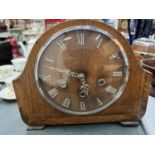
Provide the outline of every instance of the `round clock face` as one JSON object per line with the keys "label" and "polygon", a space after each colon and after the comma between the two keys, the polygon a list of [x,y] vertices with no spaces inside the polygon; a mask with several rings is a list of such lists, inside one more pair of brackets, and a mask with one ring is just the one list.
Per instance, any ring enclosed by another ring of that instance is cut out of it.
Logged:
{"label": "round clock face", "polygon": [[122,94],[126,86],[128,78],[128,61],[125,53],[120,43],[108,33],[96,27],[90,26],[74,26],[62,30],[58,32],[53,35],[49,39],[40,50],[37,59],[35,69],[35,76],[38,89],[41,94],[44,98],[49,104],[57,109],[66,113],[78,115],[82,115],[93,114],[101,111],[105,109],[114,103]]}

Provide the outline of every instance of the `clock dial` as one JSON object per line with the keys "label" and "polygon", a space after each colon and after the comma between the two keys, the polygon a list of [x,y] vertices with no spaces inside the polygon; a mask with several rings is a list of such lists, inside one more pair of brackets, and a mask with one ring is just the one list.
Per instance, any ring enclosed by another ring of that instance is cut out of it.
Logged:
{"label": "clock dial", "polygon": [[38,88],[40,92],[45,99],[50,105],[64,112],[72,114],[83,115],[91,114],[96,113],[105,109],[114,103],[122,94],[126,86],[127,81],[128,77],[128,63],[127,58],[125,54],[121,45],[111,36],[106,32],[102,31],[101,29],[90,26],[91,27],[83,26],[75,26],[69,28],[65,30],[60,31],[54,35],[49,40],[39,52],[35,69],[35,75]]}

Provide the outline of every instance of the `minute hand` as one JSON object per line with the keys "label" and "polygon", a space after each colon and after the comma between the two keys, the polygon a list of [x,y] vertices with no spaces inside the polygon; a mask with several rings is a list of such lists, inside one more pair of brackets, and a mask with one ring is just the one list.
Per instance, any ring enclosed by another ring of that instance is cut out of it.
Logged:
{"label": "minute hand", "polygon": [[57,71],[61,73],[64,73],[73,77],[79,78],[79,80],[82,74],[81,73],[71,72],[70,70],[66,69],[61,69],[53,67],[48,67],[52,70],[53,70]]}

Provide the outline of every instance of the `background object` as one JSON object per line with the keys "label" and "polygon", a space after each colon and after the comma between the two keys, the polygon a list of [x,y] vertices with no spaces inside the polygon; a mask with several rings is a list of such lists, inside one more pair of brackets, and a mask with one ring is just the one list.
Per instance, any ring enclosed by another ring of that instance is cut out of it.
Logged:
{"label": "background object", "polygon": [[155,58],[147,58],[149,59],[145,59],[141,61],[141,64],[143,68],[151,72],[153,76],[152,81],[152,86],[150,94],[151,96],[155,97]]}

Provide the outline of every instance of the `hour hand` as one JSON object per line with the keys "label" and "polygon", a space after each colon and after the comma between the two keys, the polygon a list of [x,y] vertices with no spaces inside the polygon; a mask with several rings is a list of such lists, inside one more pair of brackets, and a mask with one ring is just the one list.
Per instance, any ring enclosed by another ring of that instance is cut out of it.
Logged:
{"label": "hour hand", "polygon": [[[85,97],[89,95],[88,92],[89,94],[89,87],[87,86],[82,85],[80,88],[80,92],[79,93],[80,97]],[[87,83],[86,85],[88,85]]]}

